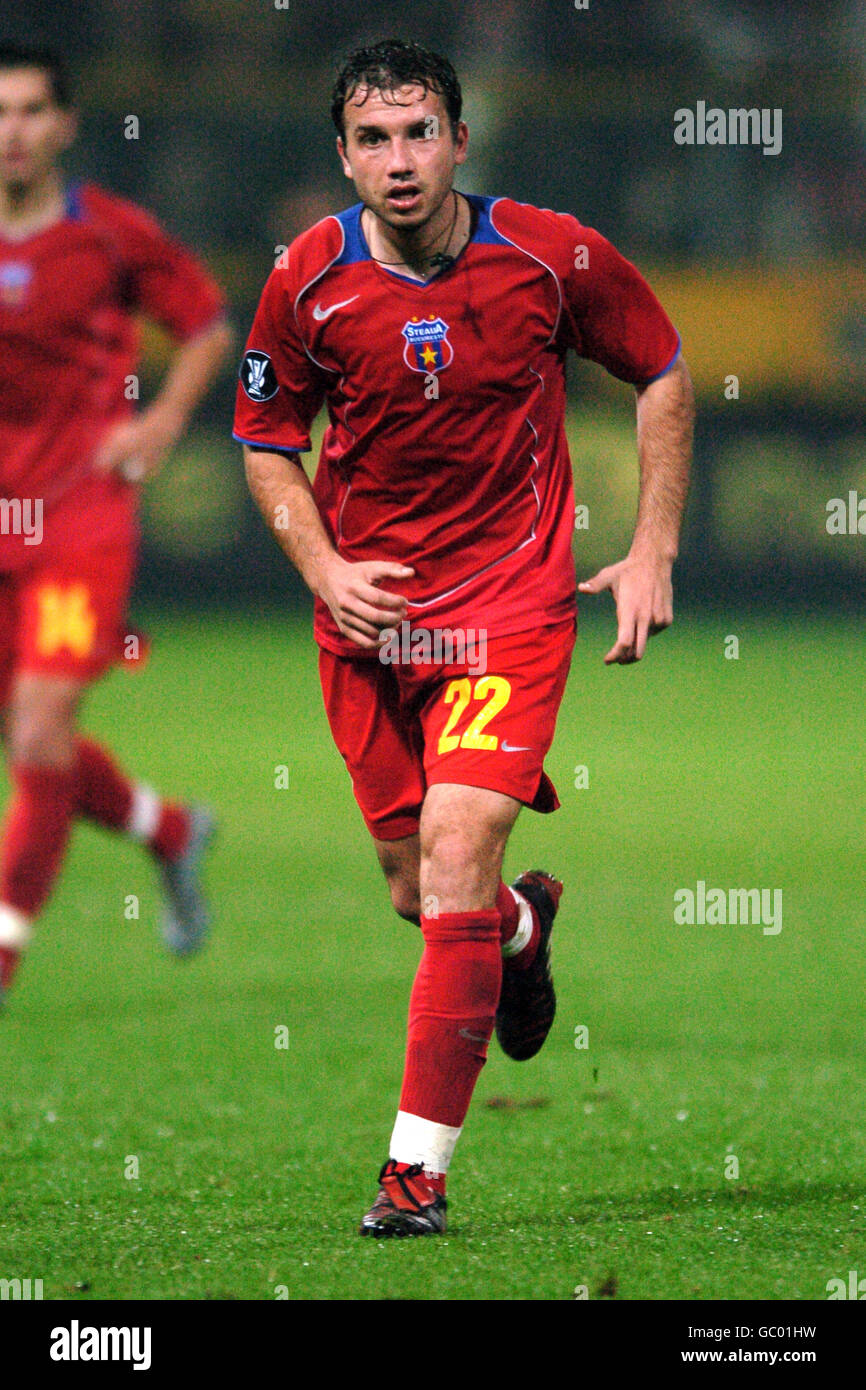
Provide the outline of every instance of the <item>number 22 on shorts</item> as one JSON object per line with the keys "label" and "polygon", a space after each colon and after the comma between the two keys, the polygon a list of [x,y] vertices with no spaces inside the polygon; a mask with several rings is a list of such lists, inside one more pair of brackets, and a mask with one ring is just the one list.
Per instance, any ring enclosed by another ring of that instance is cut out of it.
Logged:
{"label": "number 22 on shorts", "polygon": [[[443,755],[458,748],[493,751],[499,747],[498,736],[482,732],[492,719],[507,705],[511,696],[511,684],[506,678],[495,676],[485,676],[476,680],[474,686],[468,677],[452,680],[445,690],[444,703],[453,707],[438,742],[438,755]],[[472,699],[486,702],[470,722],[462,735],[452,733]]]}

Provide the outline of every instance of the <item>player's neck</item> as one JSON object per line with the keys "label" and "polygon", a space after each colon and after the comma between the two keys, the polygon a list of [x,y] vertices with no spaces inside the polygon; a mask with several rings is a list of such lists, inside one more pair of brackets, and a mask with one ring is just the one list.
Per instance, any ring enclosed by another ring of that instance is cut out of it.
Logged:
{"label": "player's neck", "polygon": [[8,240],[23,240],[61,220],[65,211],[65,191],[63,179],[59,170],[53,168],[42,180],[23,187],[14,185],[0,185],[0,230]]}
{"label": "player's neck", "polygon": [[433,277],[464,248],[471,231],[471,210],[466,199],[452,190],[434,216],[420,228],[403,231],[389,226],[368,209],[363,212],[365,232],[372,258],[389,268],[423,282]]}

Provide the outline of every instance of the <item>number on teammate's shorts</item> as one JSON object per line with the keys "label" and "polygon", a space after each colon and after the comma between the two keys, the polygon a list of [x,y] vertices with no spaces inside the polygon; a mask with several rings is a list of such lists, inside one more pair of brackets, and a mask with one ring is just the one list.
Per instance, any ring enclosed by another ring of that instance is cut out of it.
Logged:
{"label": "number on teammate's shorts", "polygon": [[51,657],[64,646],[80,659],[89,656],[93,648],[97,622],[90,603],[89,591],[85,585],[77,583],[64,587],[54,584],[45,584],[38,589],[39,616],[36,643],[40,656]]}
{"label": "number on teammate's shorts", "polygon": [[[475,680],[474,689],[468,677],[452,680],[446,689],[444,696],[445,705],[454,705],[439,739],[438,752],[440,756],[459,748],[492,751],[498,749],[499,741],[497,736],[483,732],[488,723],[507,705],[511,695],[511,684],[507,679],[496,676],[485,676]],[[469,723],[462,736],[452,733],[473,698],[486,701],[483,706]]]}

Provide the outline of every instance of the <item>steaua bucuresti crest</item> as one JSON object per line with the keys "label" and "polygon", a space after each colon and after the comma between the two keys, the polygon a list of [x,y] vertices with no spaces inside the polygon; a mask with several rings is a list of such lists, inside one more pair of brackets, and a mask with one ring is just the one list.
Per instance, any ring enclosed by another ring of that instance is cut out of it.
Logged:
{"label": "steaua bucuresti crest", "polygon": [[406,341],[403,356],[407,365],[414,371],[426,374],[435,374],[447,368],[453,360],[454,354],[453,348],[447,337],[449,326],[440,318],[432,315],[425,319],[414,318],[405,324],[402,333]]}

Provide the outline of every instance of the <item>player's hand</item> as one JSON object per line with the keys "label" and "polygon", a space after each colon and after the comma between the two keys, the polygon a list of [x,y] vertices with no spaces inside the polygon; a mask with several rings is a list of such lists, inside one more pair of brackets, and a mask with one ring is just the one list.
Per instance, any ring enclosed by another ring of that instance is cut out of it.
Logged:
{"label": "player's hand", "polygon": [[605,664],[631,664],[643,658],[649,637],[669,627],[673,620],[672,561],[662,557],[627,559],[603,568],[589,580],[581,582],[578,586],[580,592],[593,595],[609,589],[615,599],[618,627],[616,643],[604,658]]}
{"label": "player's hand", "polygon": [[111,430],[102,442],[94,458],[94,466],[98,471],[118,473],[130,482],[140,482],[155,473],[164,459],[176,444],[183,427],[183,422],[175,416],[154,406],[143,411],[133,419],[121,422]]}
{"label": "player's hand", "polygon": [[327,605],[341,633],[363,648],[373,649],[381,645],[381,631],[399,624],[405,617],[408,603],[405,597],[380,587],[385,580],[411,579],[415,572],[412,568],[395,562],[386,561],[348,562],[337,556],[332,556],[317,586],[317,593]]}

